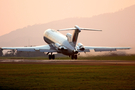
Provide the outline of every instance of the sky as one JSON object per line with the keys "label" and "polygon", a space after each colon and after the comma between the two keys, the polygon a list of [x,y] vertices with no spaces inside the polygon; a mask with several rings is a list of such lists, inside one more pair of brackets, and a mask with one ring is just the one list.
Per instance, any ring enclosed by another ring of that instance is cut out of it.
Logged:
{"label": "sky", "polygon": [[0,0],[0,36],[1,36],[17,29],[25,27],[30,25],[41,24],[42,24],[50,22],[67,18],[77,18],[90,17],[101,14],[106,13],[111,13],[116,12],[127,7],[131,6],[135,4],[135,0]]}

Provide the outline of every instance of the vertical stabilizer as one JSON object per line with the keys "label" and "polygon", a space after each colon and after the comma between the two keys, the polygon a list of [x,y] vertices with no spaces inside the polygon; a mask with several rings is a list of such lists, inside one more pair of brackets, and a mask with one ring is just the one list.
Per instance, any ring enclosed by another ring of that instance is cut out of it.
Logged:
{"label": "vertical stabilizer", "polygon": [[76,30],[75,28],[72,38],[72,41],[74,45],[75,48],[77,42],[78,36],[81,31],[81,29],[77,26],[75,26]]}

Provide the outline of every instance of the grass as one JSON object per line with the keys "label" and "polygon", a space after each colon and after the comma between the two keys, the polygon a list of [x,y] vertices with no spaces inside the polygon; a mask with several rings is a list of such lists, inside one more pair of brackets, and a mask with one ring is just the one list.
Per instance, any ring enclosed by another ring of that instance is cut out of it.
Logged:
{"label": "grass", "polygon": [[93,89],[94,90],[98,90],[103,89],[107,90],[114,89],[126,89],[130,90],[131,89],[135,89],[135,66],[98,66],[78,65],[56,65],[36,64],[0,64],[0,90],[4,89],[5,90],[18,90],[35,89],[58,90],[80,89],[87,90]]}
{"label": "grass", "polygon": [[[107,56],[88,56],[84,57],[80,56],[79,55],[78,60],[135,60],[135,55],[127,55],[121,56],[117,55],[115,56],[111,56],[105,55]],[[48,60],[48,58],[46,57],[0,57],[0,59],[22,59],[35,60]],[[55,59],[60,60],[66,60],[71,58],[69,57],[58,57]]]}
{"label": "grass", "polygon": [[123,56],[119,55],[113,56],[109,55],[111,56],[105,55],[107,56],[93,56],[89,57],[91,56],[85,57],[83,57],[77,58],[81,60],[85,59],[86,61],[86,59],[89,60],[135,60],[135,55],[125,55]]}
{"label": "grass", "polygon": [[48,60],[48,58],[46,57],[0,57],[0,59],[22,59],[35,60]]}

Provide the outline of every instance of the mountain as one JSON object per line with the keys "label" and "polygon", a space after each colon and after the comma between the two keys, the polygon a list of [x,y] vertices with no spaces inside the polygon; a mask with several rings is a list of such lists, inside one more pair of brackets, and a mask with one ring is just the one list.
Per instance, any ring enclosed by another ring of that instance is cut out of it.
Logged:
{"label": "mountain", "polygon": [[[101,29],[104,31],[100,32],[86,31],[82,31],[79,36],[78,41],[79,42],[83,43],[84,45],[97,46],[112,46],[121,47],[119,46],[125,47],[129,47],[134,48],[135,46],[135,23],[135,5],[134,5],[113,13],[107,13],[91,17],[92,18],[69,18],[61,20],[51,22],[43,24],[38,24],[30,26],[25,27],[20,29],[18,29],[2,36],[0,36],[0,47],[11,46],[19,46],[38,45],[42,45],[46,44],[43,39],[43,32],[47,29],[49,28],[57,30],[57,29],[70,28],[74,27],[74,25],[78,25],[79,27],[88,28]],[[61,31],[64,35],[69,32],[65,31],[63,32]],[[135,49],[133,49],[129,51],[133,53],[134,53]],[[74,31],[68,31],[71,33]]]}

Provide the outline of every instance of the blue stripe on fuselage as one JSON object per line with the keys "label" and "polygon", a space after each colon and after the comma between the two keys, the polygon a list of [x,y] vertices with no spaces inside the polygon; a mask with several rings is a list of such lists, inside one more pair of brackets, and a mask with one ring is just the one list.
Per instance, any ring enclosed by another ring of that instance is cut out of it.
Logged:
{"label": "blue stripe on fuselage", "polygon": [[49,44],[54,43],[54,42],[44,36],[43,37],[45,42]]}

